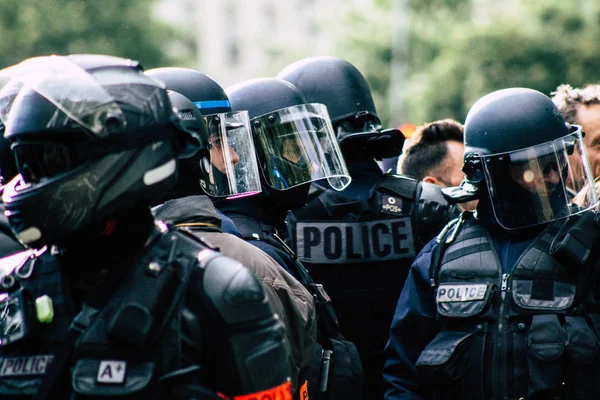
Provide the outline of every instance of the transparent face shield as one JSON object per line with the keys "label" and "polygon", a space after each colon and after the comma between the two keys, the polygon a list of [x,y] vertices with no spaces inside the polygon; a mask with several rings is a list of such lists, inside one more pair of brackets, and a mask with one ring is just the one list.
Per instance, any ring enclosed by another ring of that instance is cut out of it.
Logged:
{"label": "transparent face shield", "polygon": [[334,190],[344,190],[349,184],[351,179],[339,147],[325,105],[314,103],[294,106],[278,110],[253,119],[253,129],[258,139],[257,144],[264,177],[268,185],[276,190],[286,190],[310,182],[326,179]]}
{"label": "transparent face shield", "polygon": [[[595,206],[597,202],[591,171],[581,133],[581,127],[576,132],[550,142],[512,152],[485,156],[481,157],[486,180],[494,213],[499,224],[507,229],[515,229],[538,225],[567,217],[571,215],[580,213]],[[577,196],[580,202],[574,202]]]}
{"label": "transparent face shield", "polygon": [[206,193],[213,197],[224,197],[229,199],[253,195],[261,192],[261,186],[259,172],[254,145],[251,134],[249,119],[247,111],[215,114],[205,116],[209,134],[211,166],[209,175],[200,181],[201,186]]}

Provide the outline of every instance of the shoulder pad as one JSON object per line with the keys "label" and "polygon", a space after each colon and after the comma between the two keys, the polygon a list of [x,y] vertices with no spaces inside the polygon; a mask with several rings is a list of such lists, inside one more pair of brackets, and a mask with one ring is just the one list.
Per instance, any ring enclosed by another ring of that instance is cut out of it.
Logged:
{"label": "shoulder pad", "polygon": [[409,176],[390,173],[385,173],[376,187],[378,189],[385,189],[397,195],[407,199],[413,201],[417,198],[419,181]]}
{"label": "shoulder pad", "polygon": [[206,249],[200,253],[198,258],[201,266],[204,270],[203,288],[209,301],[227,324],[234,324],[245,323],[271,317],[272,313],[267,296],[263,287],[256,277],[245,267],[240,263],[215,251]]}

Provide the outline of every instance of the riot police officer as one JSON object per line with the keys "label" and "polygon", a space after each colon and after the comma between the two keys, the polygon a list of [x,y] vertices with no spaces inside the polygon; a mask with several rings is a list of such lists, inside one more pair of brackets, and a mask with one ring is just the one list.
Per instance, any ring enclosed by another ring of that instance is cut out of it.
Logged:
{"label": "riot police officer", "polygon": [[421,247],[437,233],[450,218],[452,210],[437,186],[394,174],[383,174],[375,160],[399,155],[405,139],[398,129],[382,130],[368,84],[358,69],[347,61],[332,57],[312,57],[293,63],[279,73],[278,77],[292,83],[305,95],[308,101],[322,103],[327,106],[337,138],[352,177],[352,184],[343,191],[334,191],[318,183],[314,183],[311,199],[305,207],[291,213],[288,219],[289,232],[288,240],[314,278],[325,285],[334,302],[341,326],[349,339],[355,342],[360,352],[365,372],[365,397],[380,399],[383,395],[381,375],[383,364],[383,351],[397,300],[411,263]]}
{"label": "riot police officer", "polygon": [[[476,213],[465,211],[460,218],[450,223],[439,236],[425,247],[414,263],[399,300],[386,351],[385,379],[388,386],[385,399],[420,398],[501,399],[517,398],[562,399],[596,399],[600,395],[598,345],[600,310],[597,306],[599,262],[597,254],[600,237],[595,191],[580,126],[566,124],[552,101],[540,92],[522,87],[496,91],[483,97],[470,109],[465,122],[464,180],[460,187],[446,192],[455,202],[479,198]],[[573,190],[585,192],[586,203],[581,206],[572,203]]]}
{"label": "riot police officer", "polygon": [[0,353],[2,357],[0,395],[12,398],[150,398],[215,399],[248,394],[291,397],[284,327],[274,314],[262,286],[243,265],[223,256],[198,239],[155,221],[148,206],[172,187],[177,178],[178,157],[197,153],[199,135],[179,125],[163,85],[145,75],[137,62],[109,56],[75,55],[33,58],[0,73],[16,91],[3,91],[1,115],[20,174],[7,184],[2,197],[12,230],[22,243],[39,251],[2,280]]}
{"label": "riot police officer", "polygon": [[[149,70],[146,74],[165,83],[167,88],[186,93],[169,92],[171,102],[176,109],[183,125],[200,136],[202,145],[196,154],[181,160],[177,184],[163,198],[164,204],[154,208],[155,216],[161,220],[190,231],[219,248],[223,254],[241,262],[251,270],[263,284],[275,307],[275,311],[285,324],[291,350],[292,376],[292,385],[299,398],[303,399],[302,386],[307,379],[316,340],[316,316],[314,302],[309,292],[270,257],[257,248],[236,237],[223,232],[230,227],[222,227],[222,219],[230,220],[222,214],[218,214],[206,192],[214,199],[255,194],[261,190],[261,186],[247,111],[232,112],[225,92],[215,81],[205,74],[192,69],[168,67]],[[200,114],[200,109],[204,111],[205,115]]]}
{"label": "riot police officer", "polygon": [[323,104],[308,103],[300,91],[288,82],[272,78],[264,78],[241,82],[226,89],[233,111],[247,110],[249,114],[257,156],[261,173],[263,193],[254,196],[216,203],[218,207],[233,220],[245,239],[269,254],[309,289],[315,298],[318,315],[318,344],[313,361],[313,375],[309,382],[310,399],[361,399],[362,369],[355,346],[344,338],[340,331],[328,296],[322,284],[314,282],[293,251],[283,242],[284,224],[286,212],[305,205],[311,182],[327,180],[328,184],[339,190],[347,186],[350,180],[342,156],[335,140],[326,108]]}

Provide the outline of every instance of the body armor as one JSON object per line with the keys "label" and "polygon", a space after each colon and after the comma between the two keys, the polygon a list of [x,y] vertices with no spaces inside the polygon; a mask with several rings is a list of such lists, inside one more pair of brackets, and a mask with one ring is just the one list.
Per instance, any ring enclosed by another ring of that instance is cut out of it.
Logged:
{"label": "body armor", "polygon": [[486,228],[473,217],[462,217],[437,246],[446,246],[439,258],[439,265],[434,265],[432,278],[436,288],[437,313],[443,328],[421,353],[416,364],[417,373],[429,386],[434,382],[437,388],[437,398],[486,399],[552,398],[561,399],[597,399],[600,395],[600,366],[598,338],[600,333],[600,310],[591,291],[596,267],[596,251],[600,229],[593,211],[549,224],[528,247],[509,271],[503,272],[493,240]]}
{"label": "body armor", "polygon": [[[272,390],[291,395],[283,326],[273,315],[262,286],[241,264],[223,256],[187,234],[173,230],[164,230],[132,261],[122,266],[127,269],[100,307],[86,304],[77,308],[70,296],[60,263],[48,252],[38,257],[29,258],[10,273],[13,285],[4,285],[3,307],[21,310],[22,323],[18,324],[19,312],[13,318],[1,317],[4,335],[1,342],[0,395],[4,398],[30,398],[39,391],[46,392],[53,398],[89,399],[117,397],[127,399],[218,399],[231,394],[241,395]],[[52,299],[54,316],[42,323],[35,305],[44,295]],[[61,370],[53,382],[47,383],[52,366]],[[7,343],[6,332],[12,332],[14,341]],[[26,329],[21,338],[14,335],[20,329]],[[106,295],[99,291],[92,303]],[[7,330],[7,323],[19,326]],[[228,393],[217,394],[218,388]],[[22,302],[20,306],[10,299]]]}
{"label": "body armor", "polygon": [[454,210],[442,197],[438,187],[403,176],[385,175],[375,181],[367,198],[363,200],[349,200],[330,190],[320,192],[303,208],[290,213],[287,220],[289,244],[315,280],[326,287],[339,320],[340,327],[348,339],[355,343],[360,353],[367,379],[365,383],[365,393],[374,393],[379,390],[383,365],[383,349],[389,336],[389,329],[399,295],[411,264],[421,247],[442,229]]}

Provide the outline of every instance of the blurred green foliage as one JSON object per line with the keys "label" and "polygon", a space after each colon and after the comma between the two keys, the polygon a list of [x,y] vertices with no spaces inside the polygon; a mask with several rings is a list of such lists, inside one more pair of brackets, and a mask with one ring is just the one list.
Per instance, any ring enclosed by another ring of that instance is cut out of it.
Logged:
{"label": "blurred green foliage", "polygon": [[147,68],[168,64],[170,60],[163,52],[161,45],[175,34],[171,29],[152,20],[151,12],[154,1],[148,0],[54,0],[50,1],[28,0],[1,0],[0,5],[0,68],[12,65],[32,56],[55,54],[90,53],[105,54],[130,58],[140,61]]}
{"label": "blurred green foliage", "polygon": [[[463,121],[471,105],[481,96],[494,90],[516,86],[530,87],[549,94],[561,83],[579,86],[600,81],[600,41],[598,26],[600,15],[596,0],[579,0],[571,2],[542,0],[407,0],[405,10],[392,7],[392,0],[376,0],[373,9],[366,13],[361,9],[349,9],[344,15],[346,27],[338,37],[339,56],[351,60],[364,73],[372,87],[379,112],[385,121],[394,124],[409,122],[417,124],[448,117]],[[407,56],[399,61],[406,69],[405,81],[398,87],[404,99],[403,110],[388,110],[392,96],[397,96],[390,89],[392,28],[399,11],[408,17]]]}

